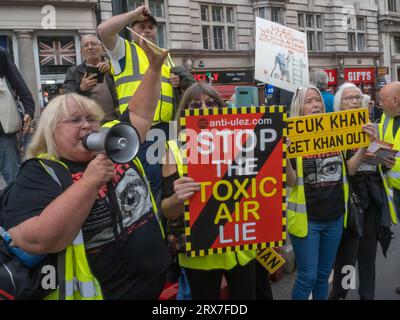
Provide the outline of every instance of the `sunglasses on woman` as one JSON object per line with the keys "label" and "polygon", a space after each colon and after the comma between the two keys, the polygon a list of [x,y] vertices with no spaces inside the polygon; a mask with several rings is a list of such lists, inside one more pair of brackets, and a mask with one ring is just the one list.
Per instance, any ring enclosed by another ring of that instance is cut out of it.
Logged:
{"label": "sunglasses on woman", "polygon": [[[203,104],[201,101],[193,101],[189,103],[189,108],[192,109],[198,109],[202,108]],[[206,107],[209,108],[213,107],[217,107],[218,106],[217,102],[213,99],[209,99],[204,102]]]}

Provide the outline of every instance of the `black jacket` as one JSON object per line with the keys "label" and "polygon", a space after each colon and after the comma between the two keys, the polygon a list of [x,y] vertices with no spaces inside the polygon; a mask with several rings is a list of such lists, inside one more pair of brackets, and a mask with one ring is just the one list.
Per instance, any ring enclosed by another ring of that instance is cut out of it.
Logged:
{"label": "black jacket", "polygon": [[[25,110],[25,114],[29,114],[32,119],[34,118],[35,109],[35,105],[33,97],[31,92],[9,54],[4,48],[0,47],[0,77],[3,78],[5,77],[10,86],[14,92],[13,92],[19,99],[22,103]],[[3,134],[4,132],[0,124],[0,134]]]}
{"label": "black jacket", "polygon": [[[64,82],[64,89],[65,93],[70,93],[72,92],[89,97],[90,97],[90,91],[84,92],[80,90],[80,84],[84,75],[86,71],[86,64],[82,62],[82,64],[68,68],[66,76]],[[117,108],[118,106],[118,101],[114,81],[112,76],[106,73],[104,78],[106,81],[112,97],[114,103],[114,107]]]}

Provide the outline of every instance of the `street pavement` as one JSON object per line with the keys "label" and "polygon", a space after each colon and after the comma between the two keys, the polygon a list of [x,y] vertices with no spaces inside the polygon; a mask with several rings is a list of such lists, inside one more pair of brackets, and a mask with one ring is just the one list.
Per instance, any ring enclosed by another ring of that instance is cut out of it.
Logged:
{"label": "street pavement", "polygon": [[[384,257],[381,250],[380,245],[378,245],[378,250],[376,262],[376,289],[375,300],[400,300],[400,294],[396,294],[396,288],[400,286],[400,225],[398,225],[391,228],[394,234],[386,259]],[[291,296],[291,292],[296,278],[296,272],[289,274],[284,274],[283,279],[280,281],[271,283],[272,292],[275,300],[289,300]],[[359,297],[356,289],[349,291],[346,300],[358,300]],[[357,281],[357,288],[358,286],[358,279]]]}

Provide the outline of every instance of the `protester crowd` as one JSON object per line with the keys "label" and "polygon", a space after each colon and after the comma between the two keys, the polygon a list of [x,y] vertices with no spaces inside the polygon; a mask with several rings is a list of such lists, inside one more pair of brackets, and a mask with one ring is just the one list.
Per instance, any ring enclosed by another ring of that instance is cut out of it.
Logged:
{"label": "protester crowd", "polygon": [[[39,290],[31,297],[38,299],[158,299],[167,282],[179,282],[178,299],[220,299],[222,278],[226,278],[230,299],[273,299],[267,272],[257,261],[255,249],[195,257],[185,256],[184,202],[200,190],[200,183],[184,175],[181,156],[175,137],[169,135],[169,122],[179,119],[181,111],[185,109],[220,108],[226,106],[219,93],[206,83],[196,83],[189,71],[182,67],[174,65],[168,51],[153,47],[157,32],[157,22],[144,5],[134,10],[111,18],[98,26],[98,35],[86,35],[81,38],[81,47],[84,63],[69,68],[64,83],[64,92],[51,100],[44,109],[25,152],[25,160],[21,166],[17,149],[17,133],[0,129],[0,171],[7,185],[0,208],[0,225],[12,240],[9,245],[39,258],[33,268],[51,264],[57,269],[57,290]],[[310,296],[317,300],[346,298],[347,290],[342,287],[343,265],[358,266],[360,299],[372,300],[375,296],[375,264],[378,242],[386,256],[392,234],[389,227],[397,222],[400,211],[400,160],[398,156],[385,158],[382,164],[371,164],[366,148],[301,157],[287,161],[287,184],[291,189],[287,199],[287,225],[297,264],[297,276],[291,299],[307,300]],[[371,122],[362,127],[372,141],[378,139],[393,144],[395,149],[400,150],[400,82],[386,84],[380,92],[380,108],[356,86],[350,83],[343,84],[334,95],[327,91],[328,78],[323,70],[315,69],[310,71],[310,84],[298,88],[295,93],[277,89],[271,103],[288,105],[290,117],[298,117],[329,112],[368,108]],[[141,142],[138,154],[129,164],[114,163],[106,154],[88,150],[83,144],[84,137],[105,127],[110,127],[126,122],[137,130]],[[6,51],[0,48],[0,77],[6,79],[14,96],[25,108],[23,131],[28,133],[34,110],[34,101],[24,81]],[[362,234],[356,234],[347,227],[349,198],[353,191],[360,200],[365,217],[361,224]],[[162,164],[149,162],[145,155],[154,143],[160,142],[161,136],[165,151]],[[119,35],[126,26],[132,28],[131,39],[124,39]],[[156,139],[145,141],[149,130],[162,133]],[[334,269],[333,284],[330,294],[328,280]]]}

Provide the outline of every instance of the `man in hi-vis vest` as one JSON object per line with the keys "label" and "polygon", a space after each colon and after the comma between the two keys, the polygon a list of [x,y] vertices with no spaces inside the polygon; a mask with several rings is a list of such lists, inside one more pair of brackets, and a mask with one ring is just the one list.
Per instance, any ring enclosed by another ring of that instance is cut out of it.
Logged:
{"label": "man in hi-vis vest", "polygon": [[[155,44],[157,37],[157,21],[150,13],[146,6],[141,6],[136,9],[113,17],[99,25],[98,30],[99,35],[110,58],[118,98],[119,108],[121,115],[121,120],[124,121],[124,111],[126,110],[129,99],[134,95],[140,84],[141,80],[149,65],[146,55],[138,44],[139,40],[137,33]],[[174,89],[181,89],[181,83],[187,83],[180,76],[170,71],[173,66],[170,56],[163,65],[161,77],[162,83],[158,104],[153,121],[153,128],[163,130],[168,141],[168,124],[173,118],[174,114]],[[150,160],[146,158],[146,152],[150,145],[154,143],[155,138],[153,136],[150,141],[146,141],[141,147],[139,153],[139,157],[145,169],[147,175],[150,181],[151,188],[156,199],[161,186],[161,166],[159,163],[155,164],[149,164]],[[137,34],[131,33],[132,42],[122,38],[117,34],[129,25],[133,31]],[[157,134],[157,142],[161,146],[165,146],[164,138]]]}
{"label": "man in hi-vis vest", "polygon": [[[392,82],[383,87],[380,92],[380,103],[383,108],[383,114],[379,126],[379,138],[384,141],[393,144],[393,149],[400,150],[400,82]],[[393,159],[388,159],[382,167],[381,165],[381,172],[384,178],[384,185],[387,193],[389,193],[393,200],[392,212],[394,207],[398,217],[400,218],[400,151]],[[400,293],[400,286],[396,290],[399,295]]]}

